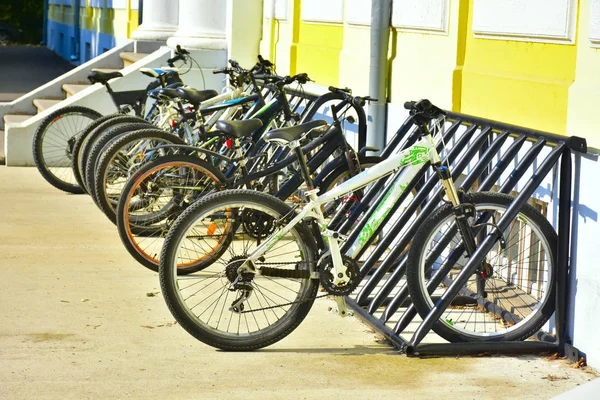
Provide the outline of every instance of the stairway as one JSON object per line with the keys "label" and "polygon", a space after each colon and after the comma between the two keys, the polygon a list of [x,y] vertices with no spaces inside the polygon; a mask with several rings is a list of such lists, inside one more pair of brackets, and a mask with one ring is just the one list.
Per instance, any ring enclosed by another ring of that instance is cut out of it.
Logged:
{"label": "stairway", "polygon": [[[91,86],[90,82],[83,82],[79,81],[66,83],[62,85],[62,97],[36,98],[32,102],[36,109],[38,114],[43,111],[62,102],[65,99]],[[4,122],[4,130],[0,130],[0,164],[5,164],[5,147],[4,143],[5,139],[5,130],[12,124],[19,124],[28,120],[34,114],[7,114],[3,116]],[[133,64],[151,53],[121,52],[119,55],[122,62],[122,67],[116,66],[113,68],[97,68],[97,70],[104,72],[109,72],[118,71]]]}

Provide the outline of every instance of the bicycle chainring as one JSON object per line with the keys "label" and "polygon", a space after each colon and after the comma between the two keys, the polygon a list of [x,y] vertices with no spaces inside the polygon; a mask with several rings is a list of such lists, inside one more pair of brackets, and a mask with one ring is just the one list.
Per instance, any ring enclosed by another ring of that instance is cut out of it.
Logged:
{"label": "bicycle chainring", "polygon": [[257,210],[242,210],[242,224],[245,232],[253,238],[258,240],[267,238],[269,236],[274,232],[277,226],[277,220],[273,217]]}
{"label": "bicycle chainring", "polygon": [[331,256],[329,256],[322,262],[320,270],[320,282],[322,286],[327,292],[329,294],[335,296],[347,296],[357,287],[360,282],[359,277],[360,274],[359,267],[355,260],[342,254],[342,260],[346,269],[346,276],[347,282],[342,285],[335,285],[333,282],[335,277],[332,275],[333,263]]}

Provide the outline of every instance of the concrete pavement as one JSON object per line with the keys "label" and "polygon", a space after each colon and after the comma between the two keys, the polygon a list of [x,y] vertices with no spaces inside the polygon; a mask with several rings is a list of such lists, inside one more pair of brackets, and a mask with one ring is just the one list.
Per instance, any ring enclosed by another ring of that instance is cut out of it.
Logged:
{"label": "concrete pavement", "polygon": [[161,296],[157,275],[137,264],[122,247],[115,228],[86,196],[67,195],[48,185],[34,168],[0,168],[0,399],[148,399],[370,399],[391,398],[414,399],[548,399],[596,377],[592,372],[573,368],[564,360],[549,361],[540,357],[501,357],[408,359],[382,343],[370,329],[353,318],[343,319],[327,311],[332,302],[324,299],[317,302],[302,325],[284,340],[266,349],[250,353],[229,353],[215,350],[197,341],[175,324]]}

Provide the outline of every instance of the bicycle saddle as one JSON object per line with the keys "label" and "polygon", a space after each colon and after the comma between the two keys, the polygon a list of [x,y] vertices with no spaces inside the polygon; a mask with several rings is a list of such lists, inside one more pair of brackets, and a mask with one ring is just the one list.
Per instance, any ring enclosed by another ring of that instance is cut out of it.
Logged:
{"label": "bicycle saddle", "polygon": [[149,91],[148,94],[150,97],[157,98],[161,96],[171,98],[171,99],[181,97],[178,91],[178,87],[169,87],[167,88],[160,88],[152,90]]}
{"label": "bicycle saddle", "polygon": [[288,143],[298,139],[306,133],[311,130],[315,128],[327,125],[327,122],[323,120],[313,120],[303,124],[279,129],[271,130],[263,136],[266,141],[276,141],[284,143]]}
{"label": "bicycle saddle", "polygon": [[192,104],[196,106],[205,101],[218,95],[218,93],[214,90],[198,90],[190,88],[179,88],[178,91],[179,97],[188,100]]}
{"label": "bicycle saddle", "polygon": [[249,120],[227,121],[221,120],[216,123],[216,128],[221,131],[230,136],[238,138],[246,137],[250,136],[258,129],[263,125],[261,119],[247,119]]}
{"label": "bicycle saddle", "polygon": [[94,70],[88,74],[88,80],[92,83],[100,83],[104,84],[109,80],[115,78],[121,77],[123,76],[121,72],[117,71],[113,72],[103,72],[96,70]]}
{"label": "bicycle saddle", "polygon": [[167,73],[178,72],[178,68],[170,68],[172,67],[166,68],[140,68],[139,71],[145,75],[155,78],[167,74]]}

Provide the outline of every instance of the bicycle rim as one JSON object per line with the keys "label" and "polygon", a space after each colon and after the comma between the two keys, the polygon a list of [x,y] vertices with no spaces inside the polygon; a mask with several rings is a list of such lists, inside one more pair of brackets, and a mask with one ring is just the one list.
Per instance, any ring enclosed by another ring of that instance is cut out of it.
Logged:
{"label": "bicycle rim", "polygon": [[[521,212],[503,233],[506,243],[505,249],[498,240],[486,257],[481,270],[474,274],[461,289],[460,293],[442,315],[439,322],[444,328],[467,340],[496,340],[512,334],[530,324],[534,318],[539,318],[543,308],[550,299],[551,287],[554,280],[553,253],[551,245],[539,226]],[[431,295],[427,295],[425,299],[430,309],[434,307],[434,299],[442,295],[468,261],[468,256],[464,249],[460,235],[457,230],[453,213],[438,222],[425,241],[424,248],[420,255],[418,273],[421,293],[427,293],[427,283],[437,270],[450,263],[453,269]],[[476,204],[478,220],[491,223],[499,220],[507,206],[484,202]],[[482,224],[476,231],[476,243],[484,239],[493,227]]]}
{"label": "bicycle rim", "polygon": [[[159,256],[164,243],[164,239],[172,222],[193,202],[211,192],[216,190],[221,181],[205,169],[193,164],[178,161],[161,164],[138,177],[135,182],[122,201],[125,201],[123,214],[127,235],[127,240],[134,248],[137,253],[149,262],[154,263],[158,269]],[[202,263],[210,259],[210,253],[197,259],[178,264],[178,268],[188,268],[194,266],[198,269],[202,269]],[[216,244],[214,250],[219,249],[223,242]]]}
{"label": "bicycle rim", "polygon": [[[232,239],[226,251],[216,262],[199,272],[179,277],[173,262],[160,273],[170,274],[176,288],[176,301],[194,324],[202,330],[226,340],[242,340],[268,336],[280,327],[291,323],[296,317],[298,308],[303,307],[302,300],[312,295],[312,286],[309,278],[278,278],[256,275],[249,281],[253,288],[252,294],[244,303],[243,313],[232,312],[231,307],[239,295],[237,290],[230,291],[238,267],[259,242],[255,237],[265,238],[267,233],[272,233],[272,223],[283,217],[268,206],[241,201],[202,210],[186,226],[182,235],[167,245],[175,247],[177,264],[198,256],[206,248],[210,251],[223,235],[231,235]],[[256,262],[257,266],[295,270],[309,268],[304,256],[310,252],[299,233],[293,230],[264,255],[264,261]],[[237,229],[227,232],[223,227],[233,223]],[[248,234],[249,227],[255,228],[252,234]],[[193,242],[192,237],[203,237]]]}

